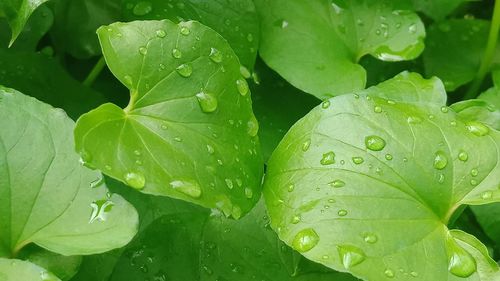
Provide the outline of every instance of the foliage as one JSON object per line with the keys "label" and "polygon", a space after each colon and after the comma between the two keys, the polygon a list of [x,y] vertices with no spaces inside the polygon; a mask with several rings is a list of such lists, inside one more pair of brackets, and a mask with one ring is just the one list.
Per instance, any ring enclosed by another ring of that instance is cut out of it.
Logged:
{"label": "foliage", "polygon": [[499,281],[500,275],[500,78],[498,36],[500,28],[500,1],[436,0],[350,0],[167,0],[3,0],[0,5],[0,281],[126,281],[138,280],[161,281],[311,281],[400,280]]}

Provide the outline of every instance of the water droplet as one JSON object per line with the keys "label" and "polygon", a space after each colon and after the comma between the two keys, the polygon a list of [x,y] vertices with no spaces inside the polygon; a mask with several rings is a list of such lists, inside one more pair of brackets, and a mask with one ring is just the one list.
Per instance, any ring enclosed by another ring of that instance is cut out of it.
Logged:
{"label": "water droplet", "polygon": [[354,246],[348,245],[339,245],[341,246],[337,246],[337,248],[339,252],[340,258],[344,267],[347,269],[349,269],[363,262],[366,258],[364,251]]}
{"label": "water droplet", "polygon": [[481,198],[484,200],[487,200],[492,198],[493,196],[493,192],[491,191],[485,191],[481,194]]}
{"label": "water droplet", "polygon": [[418,277],[418,273],[414,271],[413,271],[409,273],[411,274],[410,275],[413,277]]}
{"label": "water droplet", "polygon": [[323,154],[321,161],[320,159],[320,164],[325,165],[330,165],[335,163],[335,153],[333,151],[329,151],[329,152]]}
{"label": "water droplet", "polygon": [[365,242],[371,244],[373,244],[377,242],[378,241],[378,237],[375,234],[371,233],[365,233],[363,237]]}
{"label": "water droplet", "polygon": [[393,156],[390,154],[386,154],[385,157],[385,159],[389,161],[393,159]]}
{"label": "water droplet", "polygon": [[471,121],[466,123],[466,128],[473,134],[477,136],[484,136],[488,134],[489,132],[489,128],[483,124],[479,122],[473,121]]}
{"label": "water droplet", "polygon": [[142,16],[146,15],[152,11],[152,6],[151,2],[147,1],[140,1],[134,6],[133,10],[133,14],[137,16]]}
{"label": "water droplet", "polygon": [[302,253],[309,251],[317,245],[320,239],[318,235],[315,231],[315,230],[311,228],[306,228],[308,229],[304,229],[297,233],[295,237],[292,242],[292,247],[296,250]]}
{"label": "water droplet", "polygon": [[445,179],[445,178],[444,174],[439,174],[438,177],[438,182],[440,183],[444,183]]}
{"label": "water droplet", "polygon": [[342,209],[338,211],[338,215],[342,217],[347,215],[348,213],[348,211],[343,209]]}
{"label": "water droplet", "polygon": [[192,67],[188,64],[180,64],[176,69],[177,73],[183,77],[190,77],[192,73]]}
{"label": "water droplet", "polygon": [[182,138],[180,137],[174,137],[174,140],[177,142],[182,142]]}
{"label": "water droplet", "polygon": [[446,241],[446,246],[448,258],[448,269],[453,275],[464,278],[471,276],[475,272],[477,268],[476,262],[472,255],[460,246],[450,234]]}
{"label": "water droplet", "polygon": [[175,180],[171,182],[170,181],[170,186],[174,189],[182,193],[194,198],[199,198],[203,192],[197,182],[186,180]]}
{"label": "water droplet", "polygon": [[233,189],[234,185],[231,179],[226,178],[225,181],[226,185],[229,189]]}
{"label": "water droplet", "polygon": [[448,107],[444,106],[441,107],[441,112],[444,113],[448,113],[449,110]]}
{"label": "water droplet", "polygon": [[180,29],[180,32],[181,34],[186,36],[190,34],[190,29],[188,27],[184,26],[183,25]]}
{"label": "water droplet", "polygon": [[417,28],[416,24],[411,24],[408,29],[409,32],[413,34],[416,33],[417,29]]}
{"label": "water droplet", "polygon": [[290,192],[294,192],[293,191],[295,187],[293,184],[290,184],[287,189],[289,193]]}
{"label": "water droplet", "polygon": [[418,124],[422,122],[423,121],[422,118],[421,118],[417,116],[410,116],[407,118],[407,122],[410,124]]}
{"label": "water droplet", "polygon": [[258,133],[259,129],[259,125],[257,120],[253,114],[252,113],[251,117],[247,123],[247,132],[250,137],[255,137]]}
{"label": "water droplet", "polygon": [[394,271],[390,269],[386,269],[384,272],[384,275],[389,278],[393,278],[395,275]]}
{"label": "water droplet", "polygon": [[156,31],[156,36],[160,38],[164,38],[166,36],[166,32],[164,30],[160,29]]}
{"label": "water droplet", "polygon": [[281,28],[283,29],[287,27],[289,25],[288,21],[284,20],[283,20],[281,24]]}
{"label": "water droplet", "polygon": [[96,188],[100,186],[104,183],[104,178],[102,177],[98,177],[98,178],[94,180],[90,183],[90,187],[92,188]]}
{"label": "water droplet", "polygon": [[242,96],[246,96],[247,95],[249,91],[249,87],[248,84],[245,79],[241,78],[237,80],[236,79],[236,84],[238,91]]}
{"label": "water droplet", "polygon": [[253,197],[253,193],[252,189],[247,187],[248,188],[245,188],[244,192],[246,197],[250,199],[251,198]]}
{"label": "water droplet", "polygon": [[367,148],[373,151],[380,151],[384,148],[386,144],[385,140],[378,136],[372,135],[371,136],[367,136],[365,139],[365,143],[366,147]]}
{"label": "water droplet", "polygon": [[145,184],[145,177],[141,173],[133,172],[129,172],[124,176],[126,184],[128,185],[135,189],[137,189],[139,190],[144,188]]}
{"label": "water droplet", "polygon": [[108,200],[99,200],[91,203],[90,205],[92,209],[92,212],[88,223],[92,223],[96,221],[105,221],[107,217],[107,214],[111,211],[114,204],[112,201]]}
{"label": "water droplet", "polygon": [[381,113],[382,112],[382,108],[381,107],[377,105],[377,106],[374,107],[374,112],[377,113]]}
{"label": "water droplet", "polygon": [[471,185],[475,186],[479,183],[474,179],[471,179],[470,182]]}
{"label": "water droplet", "polygon": [[326,100],[322,102],[322,107],[323,109],[327,109],[330,105],[330,101]]}
{"label": "water droplet", "polygon": [[296,224],[300,222],[301,220],[301,216],[299,215],[294,215],[292,218],[292,224]]}
{"label": "water droplet", "polygon": [[217,63],[218,63],[222,62],[223,56],[221,52],[215,48],[212,47],[210,51],[209,58],[213,61]]}
{"label": "water droplet", "polygon": [[470,174],[474,177],[476,177],[477,176],[479,172],[477,168],[473,168],[470,172]]}
{"label": "water droplet", "polygon": [[365,160],[361,157],[352,157],[352,162],[357,165],[362,164],[364,161]]}
{"label": "water droplet", "polygon": [[458,155],[458,159],[461,161],[466,162],[468,159],[468,154],[464,151],[460,151]]}
{"label": "water droplet", "polygon": [[448,160],[445,154],[441,151],[437,151],[435,154],[434,163],[433,165],[435,169],[441,170],[445,168],[447,166],[448,162]]}
{"label": "water droplet", "polygon": [[304,152],[308,150],[310,146],[311,143],[310,140],[306,140],[302,145],[302,151],[304,151]]}
{"label": "water droplet", "polygon": [[200,106],[201,110],[206,113],[210,113],[215,111],[217,109],[218,103],[218,102],[215,96],[209,93],[204,92],[196,93],[196,97]]}
{"label": "water droplet", "polygon": [[146,55],[148,50],[147,49],[146,47],[142,46],[139,48],[139,53],[142,55]]}
{"label": "water droplet", "polygon": [[332,187],[338,188],[343,187],[345,186],[345,182],[341,180],[335,180],[331,182],[328,184]]}
{"label": "water droplet", "polygon": [[173,57],[178,59],[182,57],[182,53],[179,49],[175,48],[173,49],[172,50],[172,55]]}
{"label": "water droplet", "polygon": [[61,280],[58,277],[51,273],[46,271],[42,271],[40,274],[40,277],[41,281],[54,281]]}

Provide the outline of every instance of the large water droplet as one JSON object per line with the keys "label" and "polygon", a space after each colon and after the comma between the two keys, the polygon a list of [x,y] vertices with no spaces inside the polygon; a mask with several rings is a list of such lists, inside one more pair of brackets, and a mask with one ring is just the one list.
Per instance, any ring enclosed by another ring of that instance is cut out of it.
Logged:
{"label": "large water droplet", "polygon": [[329,151],[329,152],[324,153],[320,161],[320,164],[325,165],[330,165],[335,163],[335,153],[333,151]]}
{"label": "large water droplet", "polygon": [[92,209],[92,212],[88,223],[92,223],[96,221],[105,221],[107,217],[107,215],[111,210],[114,205],[113,201],[107,200],[97,200],[99,201],[92,202],[90,205]]}
{"label": "large water droplet", "polygon": [[188,180],[175,180],[171,182],[170,181],[170,186],[174,189],[189,196],[195,198],[199,198],[203,192],[197,182],[192,181]]}
{"label": "large water droplet", "polygon": [[363,262],[366,258],[364,251],[354,246],[348,245],[339,245],[341,246],[337,246],[342,264],[347,269],[349,269]]}
{"label": "large water droplet", "polygon": [[434,162],[433,167],[439,170],[440,170],[444,169],[447,165],[448,164],[448,160],[445,154],[441,151],[437,151],[435,154]]}
{"label": "large water droplet", "polygon": [[380,151],[384,148],[386,144],[385,140],[378,136],[372,135],[371,136],[367,136],[365,139],[365,143],[366,147],[367,148],[373,151]]}
{"label": "large water droplet", "polygon": [[237,80],[236,79],[236,84],[238,91],[242,96],[246,96],[247,95],[249,91],[249,87],[248,84],[245,79],[241,78]]}
{"label": "large water droplet", "polygon": [[223,57],[221,52],[215,48],[212,47],[210,51],[209,58],[213,61],[217,63],[223,62],[222,61]]}
{"label": "large water droplet", "polygon": [[152,6],[151,2],[147,1],[140,1],[134,6],[133,10],[133,14],[137,16],[143,16],[151,12],[152,10]]}
{"label": "large water droplet", "polygon": [[215,96],[209,93],[203,92],[199,92],[201,93],[196,94],[196,97],[200,106],[201,110],[206,113],[210,113],[215,111],[217,109],[218,103],[218,102]]}
{"label": "large water droplet", "polygon": [[488,134],[489,132],[489,128],[483,124],[479,122],[473,121],[471,121],[466,123],[466,128],[473,134],[477,136],[484,136]]}
{"label": "large water droplet", "polygon": [[127,184],[128,185],[135,189],[137,189],[139,190],[144,188],[145,184],[145,177],[141,173],[135,172],[128,172],[124,177]]}
{"label": "large water droplet", "polygon": [[448,258],[448,269],[453,275],[464,278],[471,276],[476,271],[477,267],[476,262],[472,255],[460,246],[451,235],[447,237],[446,246]]}
{"label": "large water droplet", "polygon": [[315,231],[315,230],[311,228],[306,228],[308,229],[304,229],[297,233],[293,241],[292,242],[292,247],[296,250],[302,253],[310,250],[315,247],[318,243],[320,239],[318,235]]}
{"label": "large water droplet", "polygon": [[180,64],[176,69],[177,73],[183,77],[190,77],[192,73],[192,67],[188,64]]}

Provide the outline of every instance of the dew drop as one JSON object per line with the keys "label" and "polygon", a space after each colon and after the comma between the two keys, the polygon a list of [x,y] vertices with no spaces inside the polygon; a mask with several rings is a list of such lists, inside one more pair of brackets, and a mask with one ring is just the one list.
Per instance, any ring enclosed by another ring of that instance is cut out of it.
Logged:
{"label": "dew drop", "polygon": [[345,186],[345,182],[341,180],[335,180],[331,182],[328,184],[332,187],[337,188],[343,187]]}
{"label": "dew drop", "polygon": [[385,157],[385,159],[390,161],[391,159],[392,161],[393,157],[391,154],[386,154]]}
{"label": "dew drop", "polygon": [[145,184],[145,177],[141,173],[135,172],[127,172],[129,173],[125,174],[125,181],[127,184],[128,185],[135,189],[136,189],[140,190],[144,188]]}
{"label": "dew drop", "polygon": [[221,52],[215,48],[212,47],[210,51],[209,58],[213,61],[217,63],[223,62],[222,61],[223,57]]}
{"label": "dew drop", "polygon": [[287,187],[288,192],[293,192],[295,187],[293,184],[288,185],[288,189]]}
{"label": "dew drop", "polygon": [[488,134],[489,132],[489,128],[483,124],[479,122],[473,121],[471,121],[466,123],[466,128],[473,134],[477,136],[484,136]]}
{"label": "dew drop", "polygon": [[386,144],[385,140],[378,136],[372,135],[371,136],[367,136],[365,139],[365,143],[366,147],[367,148],[373,151],[380,151],[384,148]]}
{"label": "dew drop", "polygon": [[247,187],[247,189],[246,187],[244,191],[246,198],[248,198],[249,199],[253,197],[253,193],[252,189]]}
{"label": "dew drop", "polygon": [[233,189],[234,185],[231,179],[226,178],[225,181],[226,185],[229,189]]}
{"label": "dew drop", "polygon": [[188,64],[180,64],[176,69],[177,73],[183,77],[190,77],[192,73],[192,69],[190,65]]}
{"label": "dew drop", "polygon": [[357,165],[362,164],[364,161],[365,160],[361,157],[352,157],[352,162]]}
{"label": "dew drop", "polygon": [[338,215],[342,217],[347,215],[348,213],[348,211],[343,209],[342,209],[338,211]]}
{"label": "dew drop", "polygon": [[364,251],[354,246],[348,245],[338,245],[337,248],[339,252],[340,258],[344,267],[347,269],[349,269],[363,262],[366,258]]}
{"label": "dew drop", "polygon": [[468,156],[467,152],[463,151],[460,151],[458,155],[458,159],[461,161],[466,162],[468,160]]}
{"label": "dew drop", "polygon": [[294,215],[292,218],[292,224],[298,224],[301,220],[301,219],[300,215]]}
{"label": "dew drop", "polygon": [[374,112],[377,113],[381,113],[382,112],[382,108],[381,107],[377,105],[377,106],[374,107]]}
{"label": "dew drop", "polygon": [[394,278],[395,274],[393,270],[389,269],[387,269],[384,271],[384,275],[389,278]]}
{"label": "dew drop", "polygon": [[447,113],[449,111],[448,107],[444,106],[442,106],[440,110],[441,110],[442,113]]}
{"label": "dew drop", "polygon": [[479,172],[477,168],[473,168],[470,172],[471,176],[476,177],[477,176]]}
{"label": "dew drop", "polygon": [[307,228],[302,230],[298,232],[292,242],[292,247],[296,250],[302,253],[309,251],[317,245],[320,239],[318,235],[315,231],[315,230],[311,228]]}
{"label": "dew drop", "polygon": [[190,29],[188,27],[184,26],[183,25],[180,29],[180,33],[185,36],[189,35],[190,33]]}
{"label": "dew drop", "polygon": [[441,151],[437,151],[435,154],[434,163],[433,165],[435,169],[441,170],[445,168],[447,166],[448,162],[448,160],[445,154]]}
{"label": "dew drop", "polygon": [[326,100],[324,101],[323,101],[321,106],[322,106],[323,109],[325,109],[329,108],[330,104],[330,101]]}
{"label": "dew drop", "polygon": [[201,110],[206,113],[210,113],[215,111],[217,109],[218,103],[218,102],[215,96],[209,93],[204,92],[196,93],[196,97],[200,106]]}
{"label": "dew drop", "polygon": [[182,53],[179,49],[175,48],[173,49],[172,50],[172,55],[173,57],[178,59],[182,57]]}
{"label": "dew drop", "polygon": [[310,140],[306,140],[302,145],[302,151],[304,151],[304,152],[308,150],[310,146],[311,142]]}
{"label": "dew drop", "polygon": [[366,243],[373,244],[377,242],[378,241],[378,237],[375,234],[371,233],[366,233],[363,238]]}
{"label": "dew drop", "polygon": [[247,133],[250,137],[254,137],[257,136],[259,129],[259,125],[257,120],[253,114],[252,115],[247,123]]}
{"label": "dew drop", "polygon": [[333,151],[329,151],[329,152],[323,154],[321,161],[320,159],[320,164],[325,165],[330,165],[335,163],[335,153]]}
{"label": "dew drop", "polygon": [[481,196],[482,199],[485,200],[491,199],[493,196],[493,192],[491,191],[486,191],[482,193]]}
{"label": "dew drop", "polygon": [[416,24],[411,24],[408,29],[409,33],[413,33],[412,34],[416,33],[417,29],[417,28]]}
{"label": "dew drop", "polygon": [[98,177],[98,178],[94,180],[90,183],[90,187],[92,188],[96,188],[100,186],[104,183],[104,178],[102,177]]}
{"label": "dew drop", "polygon": [[407,119],[407,123],[412,124],[418,124],[422,122],[423,121],[422,118],[421,118],[417,116],[409,116]]}
{"label": "dew drop", "polygon": [[146,55],[148,50],[147,49],[146,47],[142,46],[139,48],[139,53],[142,55]]}
{"label": "dew drop", "polygon": [[471,276],[477,269],[477,265],[475,260],[472,255],[460,246],[450,234],[446,241],[446,246],[448,258],[448,269],[453,275],[464,278]]}
{"label": "dew drop", "polygon": [[214,154],[215,150],[212,145],[207,144],[206,146],[207,148],[207,152],[210,154]]}
{"label": "dew drop", "polygon": [[134,6],[133,10],[133,14],[137,16],[143,16],[149,14],[152,10],[152,6],[151,2],[147,1],[140,1]]}
{"label": "dew drop", "polygon": [[92,212],[88,223],[92,223],[96,221],[104,221],[107,219],[107,215],[111,210],[114,205],[113,201],[107,200],[99,200],[91,203],[90,205],[92,209]]}
{"label": "dew drop", "polygon": [[236,79],[236,84],[238,92],[243,96],[246,96],[248,94],[249,90],[249,88],[248,84],[245,79],[241,78],[237,80]]}
{"label": "dew drop", "polygon": [[61,280],[58,277],[51,273],[46,271],[42,271],[40,274],[40,277],[41,281],[56,281]]}
{"label": "dew drop", "polygon": [[164,30],[160,29],[156,31],[156,36],[160,38],[164,38],[166,36],[166,32]]}
{"label": "dew drop", "polygon": [[174,189],[182,193],[194,198],[198,198],[202,195],[202,191],[200,187],[197,182],[186,180],[175,180],[171,182],[170,181],[170,186]]}

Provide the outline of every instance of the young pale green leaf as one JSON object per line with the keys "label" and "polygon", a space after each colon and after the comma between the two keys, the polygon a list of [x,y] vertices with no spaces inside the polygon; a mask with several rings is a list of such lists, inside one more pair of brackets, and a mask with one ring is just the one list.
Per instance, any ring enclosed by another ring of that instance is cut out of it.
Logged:
{"label": "young pale green leaf", "polygon": [[364,88],[366,80],[365,70],[357,63],[362,56],[369,54],[385,61],[395,61],[412,59],[418,56],[423,49],[424,27],[418,16],[414,13],[403,9],[408,7],[392,1],[336,1],[326,0],[304,1],[295,0],[291,1],[275,1],[257,0],[256,5],[261,16],[262,32],[262,40],[260,53],[265,62],[293,85],[322,99]]}
{"label": "young pale green leaf", "polygon": [[76,120],[80,115],[97,106],[105,102],[107,100],[99,93],[82,85],[67,73],[55,59],[40,54],[10,49],[0,49],[0,60],[2,64],[0,71],[0,84],[10,88],[14,88],[25,94],[36,98],[53,106],[64,109],[71,118]]}
{"label": "young pale green leaf", "polygon": [[0,88],[0,176],[0,256],[14,257],[24,246],[33,243],[51,251],[65,255],[74,255],[98,253],[122,246],[129,242],[137,231],[137,214],[134,208],[120,196],[108,194],[105,186],[99,187],[102,181],[101,174],[82,167],[74,150],[72,135],[74,124],[61,109],[53,108],[33,98],[24,95],[12,89]]}
{"label": "young pale green leaf", "polygon": [[[447,90],[451,91],[473,80],[479,68],[482,56],[484,52],[489,30],[490,22],[485,20],[457,19],[452,19],[431,25],[428,29],[428,35],[426,41],[427,46],[423,54],[423,58],[426,74],[429,76],[435,75],[442,79]],[[498,55],[494,58],[494,63],[499,62],[500,58]]]}
{"label": "young pale green leaf", "polygon": [[246,81],[241,77],[237,58],[227,43],[219,34],[197,22],[192,21],[176,24],[164,19],[164,21],[139,21],[128,23],[118,23],[98,29],[98,34],[106,61],[111,71],[131,92],[130,103],[124,110],[113,104],[105,104],[81,117],[75,130],[76,148],[87,165],[101,169],[104,173],[146,193],[173,197],[196,203],[206,207],[221,209],[226,214],[238,218],[249,211],[259,198],[262,173],[262,161],[258,139],[258,124],[252,112],[250,93]]}
{"label": "young pale green leaf", "polygon": [[32,263],[20,260],[0,258],[0,280],[5,281],[21,281],[19,280],[28,281],[62,281],[54,275],[46,270]]}
{"label": "young pale green leaf", "polygon": [[133,0],[131,1],[123,1],[123,10],[124,18],[128,20],[154,20],[168,19],[175,22],[190,20],[196,20],[213,29],[223,36],[228,42],[238,57],[242,65],[252,72],[256,58],[260,37],[259,32],[259,21],[255,6],[252,0],[235,0],[231,1],[221,0],[202,1],[198,0],[176,0],[172,1],[154,0]]}
{"label": "young pale green leaf", "polygon": [[340,271],[346,271],[366,280],[499,280],[498,266],[490,263],[486,256],[475,254],[483,249],[475,242],[464,241],[446,226],[452,214],[461,204],[484,204],[500,200],[500,190],[498,186],[500,150],[500,133],[479,122],[464,120],[445,105],[446,97],[442,83],[436,78],[425,80],[419,74],[403,73],[379,85],[354,94],[331,98],[329,106],[317,107],[292,127],[271,157],[265,181],[264,194],[273,226],[283,241],[292,246],[308,258]]}
{"label": "young pale green leaf", "polygon": [[44,3],[49,0],[2,0],[0,3],[0,15],[6,18],[11,28],[12,32],[10,43],[11,45],[23,29],[30,16],[36,8]]}

